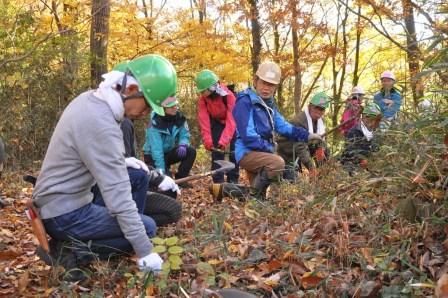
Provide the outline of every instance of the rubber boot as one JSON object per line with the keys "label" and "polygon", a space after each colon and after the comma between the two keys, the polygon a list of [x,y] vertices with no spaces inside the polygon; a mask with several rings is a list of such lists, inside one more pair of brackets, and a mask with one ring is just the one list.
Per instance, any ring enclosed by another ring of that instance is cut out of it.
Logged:
{"label": "rubber boot", "polygon": [[271,181],[268,176],[266,171],[263,167],[256,175],[253,179],[252,182],[250,190],[250,196],[255,199],[260,200],[266,200],[266,192],[268,188],[271,183]]}
{"label": "rubber boot", "polygon": [[210,193],[211,193],[213,198],[218,202],[221,202],[223,197],[228,197],[239,200],[240,202],[245,201],[249,194],[250,193],[249,188],[243,185],[236,184],[230,183],[223,183],[219,184],[217,183],[213,183],[209,188]]}

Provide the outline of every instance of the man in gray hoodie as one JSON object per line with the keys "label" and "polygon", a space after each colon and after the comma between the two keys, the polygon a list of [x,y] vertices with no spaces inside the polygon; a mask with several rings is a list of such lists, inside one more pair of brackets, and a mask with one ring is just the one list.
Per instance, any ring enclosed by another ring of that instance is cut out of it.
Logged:
{"label": "man in gray hoodie", "polygon": [[[138,255],[138,267],[145,271],[160,270],[163,262],[158,254],[152,252],[152,245],[149,238],[155,236],[156,228],[154,221],[143,213],[149,179],[158,179],[160,190],[178,189],[173,180],[147,168],[143,162],[135,158],[125,158],[122,132],[120,128],[120,123],[125,115],[133,120],[144,117],[153,109],[160,112],[160,103],[166,98],[175,94],[177,81],[175,69],[169,61],[159,55],[146,55],[129,62],[126,72],[113,71],[103,75],[104,80],[97,89],[82,93],[66,107],[53,133],[33,194],[33,202],[38,210],[47,231],[50,236],[50,260],[56,257],[62,242],[85,243],[89,250],[98,253],[100,257],[108,257],[111,253],[134,252]],[[98,184],[99,192],[106,206],[102,206],[93,203],[94,198],[91,189],[94,184]],[[80,258],[75,249],[71,250],[76,260]],[[72,261],[68,268],[77,266]],[[128,174],[128,168],[131,168],[132,175]]]}

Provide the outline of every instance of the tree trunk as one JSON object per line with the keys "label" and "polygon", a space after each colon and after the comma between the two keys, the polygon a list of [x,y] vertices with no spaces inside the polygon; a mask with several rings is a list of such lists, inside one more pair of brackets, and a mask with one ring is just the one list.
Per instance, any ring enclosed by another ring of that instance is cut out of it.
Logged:
{"label": "tree trunk", "polygon": [[[348,0],[346,0],[345,7],[345,11],[344,15],[341,21],[341,12],[342,6],[338,4],[337,26],[336,31],[334,35],[334,43],[332,44],[334,48],[332,56],[332,70],[333,80],[332,89],[333,93],[332,110],[331,118],[333,126],[336,126],[338,122],[338,114],[343,102],[341,99],[342,95],[342,91],[345,79],[346,72],[347,58],[347,53],[348,41],[346,33],[346,29],[348,17]],[[342,30],[341,34],[342,38],[342,48],[343,49],[339,50],[339,32],[340,27]],[[342,64],[337,61],[337,56],[339,51],[342,52]],[[340,63],[341,65],[338,70],[337,67]],[[329,37],[330,43],[331,41],[331,37]]]}
{"label": "tree trunk", "polygon": [[[274,22],[273,26],[274,46],[274,60],[279,66],[280,64],[279,54],[280,52],[280,34],[278,30],[278,24]],[[283,94],[283,87],[284,79],[281,79],[279,86],[278,84],[277,93],[277,105],[281,112],[283,112],[283,109],[285,105]]]}
{"label": "tree trunk", "polygon": [[292,31],[291,29],[292,37],[293,63],[294,83],[294,91],[293,95],[294,99],[294,111],[296,116],[300,113],[302,105],[301,103],[302,91],[302,73],[299,62],[300,55],[299,52],[299,43],[297,29],[298,31],[297,17],[298,19],[297,13],[297,9],[296,2],[292,1],[291,9],[292,11]]}
{"label": "tree trunk", "polygon": [[90,48],[91,60],[90,64],[91,68],[91,86],[94,87],[98,85],[101,81],[101,75],[107,72],[107,52],[109,29],[110,5],[109,0],[93,0],[92,5],[92,20],[90,36]]}
{"label": "tree trunk", "polygon": [[202,25],[206,17],[206,4],[204,0],[197,0],[199,1],[193,0],[193,2],[196,7],[198,11],[199,19],[199,23]]}
{"label": "tree trunk", "polygon": [[[61,85],[61,96],[65,105],[69,101],[72,96],[72,89],[68,86],[73,86],[77,77],[79,66],[78,51],[79,45],[79,41],[76,30],[69,25],[62,22],[58,12],[58,3],[53,0],[51,3],[51,9],[56,25],[61,36],[63,36],[65,41],[65,47],[61,50],[63,64],[62,71],[60,78],[64,81]],[[68,16],[73,19],[72,25],[77,22],[79,14],[78,8],[75,6],[71,6],[67,4],[63,4],[63,17]]]}
{"label": "tree trunk", "polygon": [[251,62],[253,71],[253,75],[256,72],[260,63],[261,46],[261,30],[259,20],[259,11],[257,5],[257,0],[249,0],[250,6],[251,33],[252,37],[252,41]]}
{"label": "tree trunk", "polygon": [[421,79],[416,79],[416,75],[420,72],[420,67],[419,62],[421,53],[418,46],[418,42],[416,37],[415,18],[414,20],[413,8],[412,4],[410,0],[402,0],[403,14],[406,30],[407,52],[408,64],[411,80],[410,82],[412,91],[414,108],[417,108],[418,104],[418,100],[423,96],[423,85]]}
{"label": "tree trunk", "polygon": [[347,6],[349,1],[347,0],[345,8],[345,14],[341,24],[342,28],[342,42],[343,40],[342,49],[342,60],[340,80],[336,98],[333,99],[333,105],[334,109],[332,119],[333,126],[336,126],[338,124],[339,116],[338,115],[341,108],[344,103],[344,100],[342,100],[342,93],[345,80],[346,72],[346,67],[348,58],[347,57],[348,39],[346,29],[347,29],[348,11]]}
{"label": "tree trunk", "polygon": [[352,84],[353,86],[357,86],[359,82],[359,74],[360,52],[360,45],[362,28],[361,27],[361,5],[358,5],[358,13],[356,27],[356,31],[355,52],[355,59],[354,64],[353,79]]}

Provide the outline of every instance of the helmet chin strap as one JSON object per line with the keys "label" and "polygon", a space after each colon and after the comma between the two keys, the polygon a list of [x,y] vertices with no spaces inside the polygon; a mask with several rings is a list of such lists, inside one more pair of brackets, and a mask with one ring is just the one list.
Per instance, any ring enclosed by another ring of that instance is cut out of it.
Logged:
{"label": "helmet chin strap", "polygon": [[143,97],[145,102],[148,107],[150,107],[142,91],[138,91],[130,95],[128,95],[124,94],[124,93],[126,89],[127,80],[127,76],[130,75],[131,77],[131,73],[129,72],[125,72],[125,74],[123,77],[121,85],[119,90],[118,90],[124,104],[125,101],[130,99],[141,98]]}

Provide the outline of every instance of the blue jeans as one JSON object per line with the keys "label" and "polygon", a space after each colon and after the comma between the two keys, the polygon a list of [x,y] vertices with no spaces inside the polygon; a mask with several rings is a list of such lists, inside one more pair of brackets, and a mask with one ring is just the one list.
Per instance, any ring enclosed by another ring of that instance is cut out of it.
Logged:
{"label": "blue jeans", "polygon": [[[131,244],[124,236],[116,218],[112,217],[106,207],[104,207],[104,202],[98,187],[94,187],[92,190],[94,194],[94,198],[93,202],[73,211],[54,218],[44,220],[45,227],[48,234],[57,241],[72,241],[75,239],[89,244],[88,250],[99,254],[100,258],[106,258],[112,254],[131,253],[133,250]],[[148,186],[148,175],[143,170],[139,170],[128,168],[131,184],[132,196],[137,205],[138,211],[146,230],[148,237],[154,237],[156,232],[156,225],[153,219],[147,216],[143,215],[146,199],[146,193]],[[83,245],[87,250],[87,244],[77,245],[77,241],[73,241],[78,250],[82,250]]]}

